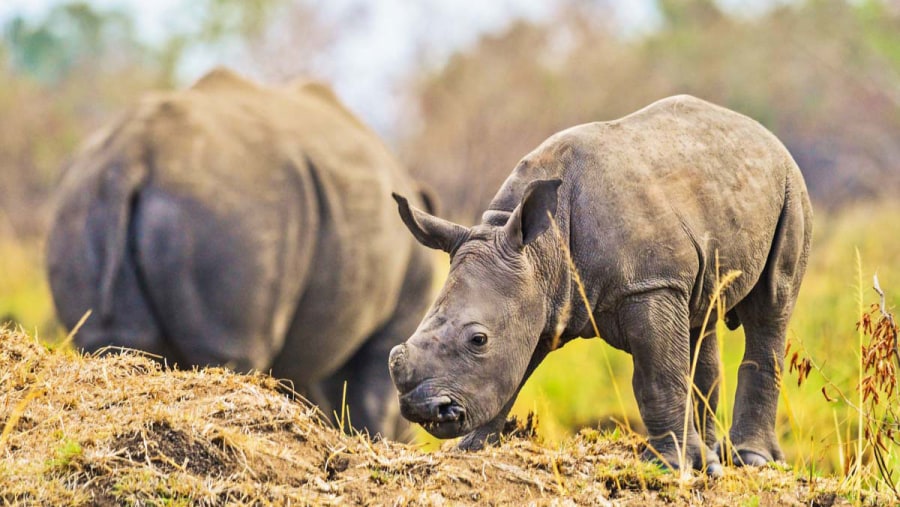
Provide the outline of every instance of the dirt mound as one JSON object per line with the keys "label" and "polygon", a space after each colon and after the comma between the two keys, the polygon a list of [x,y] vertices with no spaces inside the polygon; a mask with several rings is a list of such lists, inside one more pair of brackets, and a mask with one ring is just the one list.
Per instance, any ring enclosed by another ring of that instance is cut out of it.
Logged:
{"label": "dirt mound", "polygon": [[393,505],[507,505],[513,503],[545,505],[652,505],[657,503],[725,505],[832,505],[836,485],[828,481],[803,482],[784,470],[728,470],[724,479],[709,481],[696,475],[686,478],[661,472],[634,459],[640,439],[585,430],[561,447],[549,449],[527,438],[510,438],[501,446],[474,453],[455,452],[448,447],[428,454],[413,446],[341,434],[326,424],[316,410],[266,375],[238,375],[223,369],[172,372],[135,353],[95,358],[50,348],[21,333],[2,329],[0,341],[0,502],[43,505],[117,505],[121,504],[212,505],[232,504]]}

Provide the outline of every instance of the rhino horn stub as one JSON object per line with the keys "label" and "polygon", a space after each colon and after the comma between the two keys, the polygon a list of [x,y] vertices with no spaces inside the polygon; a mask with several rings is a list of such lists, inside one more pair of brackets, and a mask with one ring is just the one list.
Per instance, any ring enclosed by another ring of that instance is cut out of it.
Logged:
{"label": "rhino horn stub", "polygon": [[394,383],[398,390],[403,393],[411,390],[416,386],[412,368],[409,362],[407,344],[401,344],[394,347],[389,354],[389,372]]}
{"label": "rhino horn stub", "polygon": [[439,249],[452,254],[468,235],[468,229],[452,222],[436,217],[409,204],[406,198],[396,193],[391,193],[397,203],[400,216],[404,223],[416,239],[425,246],[435,249]]}

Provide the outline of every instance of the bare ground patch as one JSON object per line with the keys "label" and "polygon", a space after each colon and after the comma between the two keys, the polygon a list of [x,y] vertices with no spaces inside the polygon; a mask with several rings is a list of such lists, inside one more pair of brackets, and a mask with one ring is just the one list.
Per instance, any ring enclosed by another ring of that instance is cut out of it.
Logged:
{"label": "bare ground patch", "polygon": [[177,505],[513,505],[841,505],[849,503],[837,494],[839,484],[830,479],[801,480],[790,471],[775,469],[753,470],[727,469],[725,478],[711,482],[695,474],[685,478],[662,472],[633,458],[641,440],[632,436],[612,438],[611,433],[588,429],[559,447],[549,448],[532,439],[528,423],[500,446],[473,453],[454,452],[449,444],[437,452],[424,452],[413,446],[341,434],[322,421],[320,415],[303,400],[287,395],[277,381],[265,375],[240,375],[218,368],[195,371],[171,371],[136,353],[95,358],[49,348],[22,333],[2,329],[0,341],[0,501],[13,504],[68,505],[172,504]]}

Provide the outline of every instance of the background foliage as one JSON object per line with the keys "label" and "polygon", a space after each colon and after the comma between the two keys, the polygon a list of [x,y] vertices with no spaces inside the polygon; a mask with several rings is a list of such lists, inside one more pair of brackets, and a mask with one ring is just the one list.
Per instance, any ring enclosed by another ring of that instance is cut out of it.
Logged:
{"label": "background foliage", "polygon": [[[900,8],[890,1],[801,0],[783,3],[754,16],[705,0],[657,0],[661,25],[645,33],[623,34],[608,5],[601,1],[557,0],[555,15],[540,22],[517,21],[499,32],[486,34],[445,61],[420,59],[397,86],[403,100],[392,125],[378,127],[406,165],[439,195],[444,216],[472,224],[519,159],[552,133],[579,123],[617,118],[669,94],[690,93],[753,116],[783,139],[804,172],[818,214],[811,264],[791,328],[792,341],[818,360],[831,381],[850,393],[855,389],[858,345],[854,327],[861,310],[876,298],[868,288],[876,270],[894,308],[900,299],[900,200]],[[181,76],[193,56],[230,49],[229,65],[269,82],[281,82],[308,73],[328,75],[330,49],[354,28],[350,21],[325,17],[314,2],[205,0],[185,3],[185,15],[200,20],[187,29],[177,24],[164,39],[150,45],[137,36],[133,15],[80,2],[61,3],[40,17],[12,17],[2,27],[0,62],[0,320],[13,320],[49,338],[58,334],[43,273],[41,249],[54,188],[67,158],[83,140],[147,90],[185,86]],[[637,419],[629,387],[630,359],[592,340],[575,343],[552,355],[523,393],[516,411],[538,410],[546,437],[554,440],[574,427]],[[826,402],[819,391],[826,380],[817,373],[802,387],[788,381],[779,427],[791,463],[818,470],[846,471],[855,432],[853,407],[840,401]],[[725,362],[732,387],[741,352],[740,336],[728,335]],[[621,405],[613,394],[613,384],[624,393]]]}

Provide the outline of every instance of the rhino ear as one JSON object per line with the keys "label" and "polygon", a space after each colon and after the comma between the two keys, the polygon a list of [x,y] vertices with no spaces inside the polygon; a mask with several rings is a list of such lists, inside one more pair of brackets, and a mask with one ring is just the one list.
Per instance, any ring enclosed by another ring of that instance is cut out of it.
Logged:
{"label": "rhino ear", "polygon": [[391,193],[397,203],[400,216],[404,223],[418,241],[425,246],[451,253],[464,239],[468,231],[465,227],[437,217],[411,206],[406,198],[396,193]]}
{"label": "rhino ear", "polygon": [[557,191],[562,182],[558,178],[548,180],[536,180],[529,183],[524,192],[522,200],[512,213],[505,226],[507,238],[516,248],[520,249],[531,243],[544,233],[551,226],[551,217],[556,215],[558,200]]}

